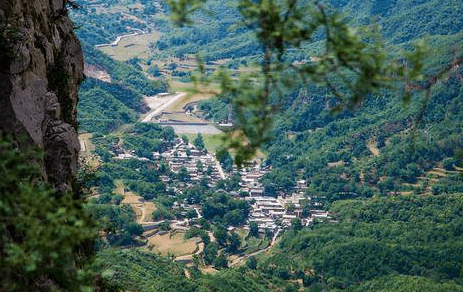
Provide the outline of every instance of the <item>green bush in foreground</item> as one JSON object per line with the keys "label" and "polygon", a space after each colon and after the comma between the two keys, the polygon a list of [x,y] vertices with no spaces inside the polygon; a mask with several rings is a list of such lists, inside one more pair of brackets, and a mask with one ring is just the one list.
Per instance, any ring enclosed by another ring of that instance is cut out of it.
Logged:
{"label": "green bush in foreground", "polygon": [[84,291],[91,290],[91,284],[89,274],[84,268],[85,263],[93,251],[92,243],[97,233],[91,227],[90,219],[83,211],[79,203],[74,200],[71,193],[63,194],[58,194],[43,182],[41,173],[37,166],[32,163],[39,156],[31,150],[23,150],[19,152],[13,145],[10,139],[6,139],[0,133],[0,211],[0,268],[1,272],[0,283],[0,291]]}

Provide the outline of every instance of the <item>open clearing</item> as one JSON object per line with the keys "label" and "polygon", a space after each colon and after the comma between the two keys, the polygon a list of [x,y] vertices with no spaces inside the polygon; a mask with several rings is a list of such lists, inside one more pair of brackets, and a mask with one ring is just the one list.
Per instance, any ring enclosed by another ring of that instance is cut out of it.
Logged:
{"label": "open clearing", "polygon": [[377,147],[377,143],[376,142],[372,142],[367,144],[367,147],[374,156],[378,156],[380,155],[380,151]]}
{"label": "open clearing", "polygon": [[112,81],[110,74],[106,71],[100,67],[92,64],[84,63],[84,72],[85,76],[97,79],[107,83],[111,83]]}
{"label": "open clearing", "polygon": [[200,271],[205,274],[213,274],[211,275],[218,273],[218,270],[215,269],[211,266],[206,266],[202,267],[199,267]]}
{"label": "open clearing", "polygon": [[159,39],[160,34],[156,32],[144,34],[129,36],[121,39],[116,46],[109,46],[97,48],[116,60],[122,61],[126,61],[132,58],[137,57],[141,59],[147,59],[149,56],[149,44]]}
{"label": "open clearing", "polygon": [[191,254],[196,250],[196,238],[192,238],[184,241],[184,233],[176,233],[171,236],[170,234],[158,235],[150,237],[148,240],[149,245],[152,246],[155,252],[160,252],[164,256],[170,253],[176,256],[181,256]]}

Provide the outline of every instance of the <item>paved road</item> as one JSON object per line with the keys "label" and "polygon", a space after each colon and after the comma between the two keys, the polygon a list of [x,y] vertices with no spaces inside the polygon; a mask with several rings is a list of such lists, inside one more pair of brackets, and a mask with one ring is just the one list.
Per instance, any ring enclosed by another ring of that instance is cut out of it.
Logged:
{"label": "paved road", "polygon": [[[141,122],[150,122],[153,117],[160,114],[167,108],[179,99],[186,95],[187,94],[183,92],[179,92],[172,96],[161,97],[157,96],[153,97],[148,97],[144,99],[153,99],[151,100],[147,100],[148,105],[151,107],[152,111],[148,113],[146,117],[141,120]],[[155,104],[159,105],[154,108]]]}

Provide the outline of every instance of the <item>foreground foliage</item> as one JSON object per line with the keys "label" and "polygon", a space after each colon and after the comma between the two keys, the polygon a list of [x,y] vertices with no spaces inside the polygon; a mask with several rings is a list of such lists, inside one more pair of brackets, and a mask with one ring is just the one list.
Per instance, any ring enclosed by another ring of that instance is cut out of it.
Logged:
{"label": "foreground foliage", "polygon": [[0,232],[1,236],[0,247],[0,267],[2,275],[0,279],[0,290],[5,291],[80,291],[91,288],[89,273],[85,270],[85,264],[94,252],[92,244],[96,236],[96,231],[90,218],[83,212],[81,204],[73,198],[71,193],[63,194],[57,193],[44,183],[39,169],[33,162],[38,159],[38,152],[24,149],[24,154],[14,147],[10,138],[0,137],[0,170],[2,174],[0,178]]}

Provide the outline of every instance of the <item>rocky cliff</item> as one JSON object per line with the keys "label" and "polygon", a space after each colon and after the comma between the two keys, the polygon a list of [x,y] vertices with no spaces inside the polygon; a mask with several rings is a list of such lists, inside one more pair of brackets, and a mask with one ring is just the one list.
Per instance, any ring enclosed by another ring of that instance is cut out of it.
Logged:
{"label": "rocky cliff", "polygon": [[76,107],[78,99],[78,86],[83,77],[83,57],[80,44],[73,32],[73,24],[68,18],[66,5],[69,0],[0,0],[0,128],[2,132],[12,133],[18,141],[18,147],[29,147],[34,144],[44,151],[44,157],[42,161],[44,178],[60,191],[70,188],[76,171],[79,146],[76,131]]}

